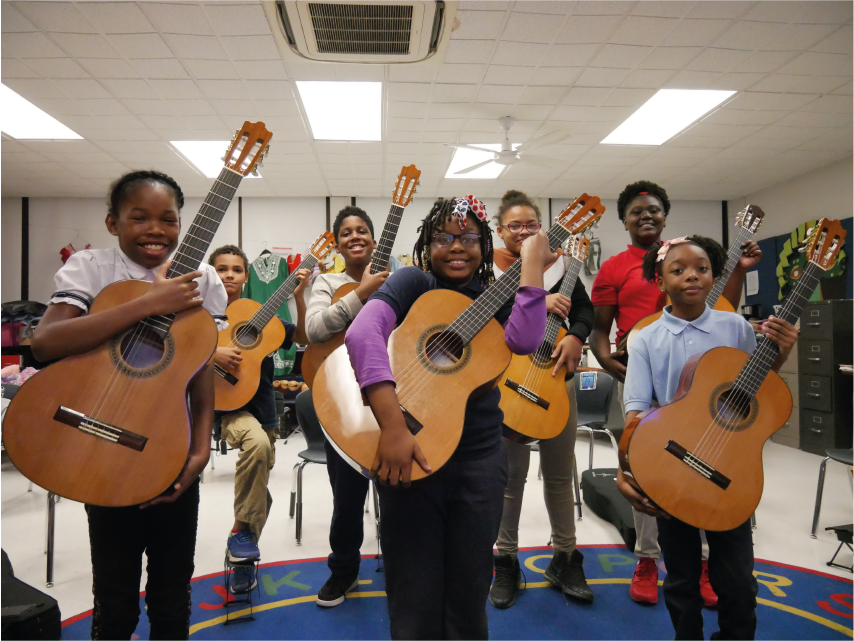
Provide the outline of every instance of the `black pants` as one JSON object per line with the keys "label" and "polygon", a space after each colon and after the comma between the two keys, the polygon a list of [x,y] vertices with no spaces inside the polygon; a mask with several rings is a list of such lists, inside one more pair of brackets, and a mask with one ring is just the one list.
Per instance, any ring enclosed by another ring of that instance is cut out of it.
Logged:
{"label": "black pants", "polygon": [[327,469],[333,493],[333,513],[329,536],[330,546],[332,551],[328,558],[328,566],[333,576],[349,577],[358,575],[361,557],[360,551],[364,534],[364,509],[370,481],[347,463],[338,453],[327,439],[324,443],[327,457]]}
{"label": "black pants", "polygon": [[381,508],[381,536],[386,578],[391,635],[392,639],[488,639],[486,602],[493,575],[493,548],[500,526],[507,475],[506,451],[498,442],[493,454],[471,461],[450,461],[434,474],[406,489],[378,485]]}
{"label": "black pants", "polygon": [[138,624],[140,612],[139,597],[143,551],[148,556],[146,592],[147,613],[149,618],[151,639],[188,639],[191,608],[190,583],[193,574],[199,500],[199,482],[195,481],[174,503],[161,504],[141,510],[138,506],[112,508],[87,505],[93,574],[94,606],[92,624],[92,639],[130,639]]}
{"label": "black pants", "polygon": [[[721,532],[705,531],[709,547],[708,569],[710,582],[718,598],[718,622],[720,630],[712,635],[711,639],[754,639],[756,625],[756,598],[758,586],[753,574],[754,559],[751,529],[749,521],[736,528]],[[703,600],[700,594],[699,582],[701,574],[701,546],[699,530],[677,519],[658,518],[659,540],[667,572],[663,587],[664,598],[678,639],[703,639]]]}

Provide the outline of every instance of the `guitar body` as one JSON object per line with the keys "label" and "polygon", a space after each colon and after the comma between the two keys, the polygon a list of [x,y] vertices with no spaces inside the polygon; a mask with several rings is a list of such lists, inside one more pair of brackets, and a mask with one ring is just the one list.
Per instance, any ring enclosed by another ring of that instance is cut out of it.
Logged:
{"label": "guitar body", "polygon": [[[262,363],[265,358],[280,347],[285,339],[286,334],[284,326],[274,316],[259,333],[252,330],[242,330],[262,306],[259,302],[248,299],[240,299],[229,305],[226,311],[229,321],[229,327],[218,332],[217,347],[238,347],[241,351],[242,362],[233,370],[227,370],[230,377],[215,375],[215,407],[219,410],[230,411],[242,407],[252,399],[258,389]],[[240,337],[241,329],[244,335]]]}
{"label": "guitar body", "polygon": [[[623,337],[617,347],[618,350],[628,350],[640,330],[650,325],[659,319],[662,315],[664,311],[657,312],[645,317],[638,321]],[[726,298],[721,295],[713,308],[719,311],[732,312],[736,311]],[[665,304],[670,304],[669,296]]]}
{"label": "guitar body", "polygon": [[[313,382],[321,365],[330,354],[344,344],[346,334],[346,330],[339,332],[323,343],[314,343],[307,346],[302,359],[301,371],[304,381],[309,388],[313,388]],[[346,283],[337,289],[333,296],[331,304],[335,304],[345,296],[358,288],[359,283]]]}
{"label": "guitar body", "polygon": [[[435,357],[431,361],[426,352],[427,346],[432,346],[431,338],[437,336],[471,304],[471,299],[459,293],[447,290],[434,290],[421,296],[412,307],[405,320],[391,335],[388,347],[391,366],[396,382],[396,391],[411,430],[418,430],[415,437],[432,470],[438,470],[453,454],[461,437],[466,405],[471,395],[488,390],[508,365],[511,354],[504,340],[504,328],[492,318],[464,349],[457,361]],[[361,467],[366,475],[374,460],[380,434],[380,429],[371,409],[364,400],[349,359],[346,346],[341,346],[324,361],[317,374],[313,391],[314,404],[320,422],[339,450]],[[412,464],[412,480],[427,476],[419,465]]]}
{"label": "guitar body", "polygon": [[[543,362],[536,361],[535,355],[513,355],[509,367],[500,377],[498,386],[501,392],[500,407],[504,413],[503,436],[518,443],[526,444],[558,436],[566,426],[570,411],[570,405],[565,383],[566,368],[562,367],[553,378],[551,374],[555,364],[553,359]],[[507,383],[523,386],[525,391],[535,394],[536,399],[532,400],[522,392],[510,388]],[[561,327],[555,345],[566,335],[566,330]]]}
{"label": "guitar body", "polygon": [[[216,324],[208,312],[199,306],[177,314],[167,338],[165,352],[138,343],[126,353],[131,363],[123,357],[119,344],[126,331],[91,352],[63,359],[35,375],[19,390],[8,409],[3,429],[4,444],[13,462],[23,475],[42,487],[72,500],[105,506],[125,506],[138,504],[162,494],[177,479],[187,459],[190,442],[190,424],[186,391],[191,380],[210,358],[216,343]],[[106,287],[96,298],[89,313],[96,314],[145,295],[151,285],[142,281],[121,281]],[[118,443],[87,433],[55,418],[61,405],[123,430]],[[140,440],[147,439],[139,451]]]}
{"label": "guitar body", "polygon": [[[744,414],[731,420],[729,429],[722,419],[715,421],[718,399],[731,385],[749,358],[748,354],[734,348],[720,347],[692,359],[685,365],[674,401],[664,406],[642,413],[625,429],[620,446],[620,465],[629,480],[663,510],[692,526],[711,531],[729,530],[743,524],[756,509],[763,491],[762,449],[766,440],[786,422],[792,410],[791,395],[783,380],[771,370]],[[673,441],[723,476],[717,481],[707,478],[666,448]]]}

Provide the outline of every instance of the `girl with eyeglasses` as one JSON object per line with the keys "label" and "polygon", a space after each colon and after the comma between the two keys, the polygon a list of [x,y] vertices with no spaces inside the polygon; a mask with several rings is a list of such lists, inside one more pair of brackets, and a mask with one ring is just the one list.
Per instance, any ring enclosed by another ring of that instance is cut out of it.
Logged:
{"label": "girl with eyeglasses", "polygon": [[[567,369],[566,387],[570,403],[570,414],[565,428],[557,437],[539,442],[545,502],[551,526],[554,555],[545,573],[546,579],[565,594],[583,602],[591,602],[595,596],[587,584],[582,565],[583,556],[576,546],[576,530],[574,517],[573,476],[573,459],[577,430],[577,410],[573,376],[582,354],[582,347],[593,327],[593,306],[581,280],[577,281],[570,299],[558,293],[569,260],[560,252],[551,255],[544,265],[544,286],[550,292],[546,299],[547,310],[562,317],[568,333],[556,347],[551,357],[557,360],[552,376],[563,363]],[[490,593],[490,601],[496,608],[505,609],[515,604],[521,581],[521,571],[517,557],[519,548],[518,531],[524,491],[530,460],[530,445],[518,443],[505,438],[503,442],[508,457],[508,480],[504,494],[504,508],[496,546],[498,553],[494,556],[495,578]],[[532,236],[540,232],[541,216],[538,206],[523,192],[510,190],[504,195],[496,218],[498,235],[504,242],[505,248],[495,248],[495,272],[499,275],[517,260]]]}
{"label": "girl with eyeglasses", "polygon": [[[437,471],[410,485],[411,468],[417,464],[430,474],[431,468],[404,422],[387,353],[387,344],[394,327],[402,322],[419,296],[433,289],[452,289],[475,300],[492,281],[492,235],[483,206],[473,196],[437,201],[421,225],[413,253],[417,265],[396,271],[366,304],[347,332],[346,343],[354,370],[382,430],[371,474],[377,481],[382,514],[381,529],[391,635],[395,639],[486,639],[488,635],[486,600],[492,578],[492,547],[498,533],[507,474],[506,455],[501,443],[500,391],[493,387],[468,399],[461,439],[449,461]],[[518,293],[494,315],[504,326],[507,345],[515,354],[533,354],[544,337],[546,312],[542,273],[550,254],[546,235],[540,232],[528,238],[522,251],[522,271]],[[445,401],[437,395],[437,408]]]}

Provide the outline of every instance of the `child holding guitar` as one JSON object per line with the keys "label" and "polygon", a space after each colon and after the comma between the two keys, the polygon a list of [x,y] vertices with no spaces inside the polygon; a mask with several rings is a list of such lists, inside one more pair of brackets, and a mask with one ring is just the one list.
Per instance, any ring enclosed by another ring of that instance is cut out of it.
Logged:
{"label": "child holding guitar", "polygon": [[[270,473],[275,463],[275,429],[278,423],[273,386],[274,365],[272,354],[262,360],[259,385],[252,399],[243,407],[227,412],[216,412],[215,419],[220,424],[222,436],[232,448],[240,450],[235,475],[234,524],[227,541],[227,554],[232,562],[260,560],[258,541],[268,517],[273,500],[267,488]],[[248,276],[249,262],[243,251],[234,245],[225,245],[215,250],[208,260],[223,283],[228,296],[228,306],[240,299]],[[304,331],[305,303],[302,294],[310,270],[303,269],[296,272],[300,283],[294,290],[298,319],[297,325],[279,318],[285,329],[285,337],[281,347],[288,350],[294,341],[307,343]],[[250,591],[258,583],[252,566],[236,566],[230,586],[231,593],[240,594]],[[234,369],[242,360],[240,348],[219,346],[215,354],[215,363],[228,370]]]}
{"label": "child holding guitar", "polygon": [[[137,171],[122,176],[111,187],[106,224],[108,231],[118,239],[119,248],[86,250],[73,254],[55,276],[57,289],[32,341],[33,354],[42,362],[87,352],[149,316],[174,313],[202,305],[225,327],[226,292],[211,266],[202,265],[200,269],[172,279],[165,278],[171,255],[178,245],[180,211],[184,203],[183,193],[174,179],[155,171]],[[199,498],[198,477],[209,459],[214,400],[212,365],[208,364],[195,375],[188,388],[192,421],[191,451],[183,470],[170,491],[140,505],[125,507],[104,507],[87,504],[93,575],[94,606],[92,624],[92,639],[130,639],[138,623],[142,554],[148,557],[146,595],[152,638],[185,639],[189,636],[190,582],[193,573]],[[93,315],[87,315],[94,298],[104,287],[121,280],[140,280],[154,283],[144,296]],[[152,397],[145,402],[158,403]]]}
{"label": "child holding guitar", "polygon": [[[669,296],[672,304],[666,307],[660,320],[641,330],[631,348],[624,390],[624,400],[628,423],[641,412],[651,407],[656,397],[663,406],[673,399],[685,364],[690,358],[722,345],[752,353],[756,345],[756,337],[750,324],[740,315],[710,309],[704,300],[724,268],[726,254],[719,244],[708,238],[693,236],[653,244],[643,259],[643,277]],[[697,557],[700,550],[700,530],[664,513],[632,487],[620,471],[618,475],[618,487],[637,511],[657,517],[659,541],[668,573],[664,581],[664,597],[678,639],[703,639],[702,599],[699,583],[702,567]],[[753,639],[755,633],[757,584],[753,574],[753,551],[749,520],[729,531],[706,531],[710,552],[708,564],[709,578],[718,598],[720,632],[712,638]],[[779,347],[779,355],[771,367],[776,371],[784,363],[797,339],[797,331],[789,322],[772,317],[762,325],[762,332]]]}
{"label": "child holding guitar", "polygon": [[[544,287],[550,291],[546,299],[547,311],[563,317],[568,333],[551,355],[556,361],[552,376],[562,364],[570,374],[565,383],[570,405],[570,415],[566,426],[559,436],[540,441],[544,496],[551,525],[554,557],[546,572],[546,578],[571,597],[587,602],[593,601],[594,596],[586,581],[582,565],[583,557],[576,547],[576,530],[574,517],[573,474],[572,467],[577,428],[577,411],[572,376],[581,358],[582,346],[587,339],[593,324],[593,306],[582,282],[577,280],[570,299],[558,293],[566,268],[565,258],[554,253],[545,264]],[[530,445],[503,438],[508,460],[508,480],[504,495],[504,508],[496,546],[499,553],[495,556],[495,580],[490,592],[490,601],[496,608],[507,608],[515,603],[521,580],[521,572],[518,560],[518,529],[530,457]],[[520,257],[523,244],[541,229],[541,217],[538,207],[521,191],[509,191],[503,196],[497,217],[497,232],[504,242],[504,248],[495,248],[495,270],[497,277]]]}
{"label": "child holding guitar", "polygon": [[[671,204],[664,188],[650,181],[640,181],[626,186],[618,198],[618,215],[630,235],[631,243],[626,250],[606,260],[597,274],[591,294],[595,313],[593,329],[590,335],[590,346],[597,360],[618,382],[618,395],[622,406],[624,380],[626,372],[626,353],[622,350],[611,352],[610,333],[615,321],[617,328],[617,342],[641,319],[662,309],[666,300],[666,294],[644,279],[641,272],[642,262],[648,248],[659,241],[666,224]],[[632,579],[630,595],[634,601],[642,603],[658,603],[658,561],[660,551],[655,520],[635,510],[634,519],[637,538],[635,548],[638,564]],[[739,304],[746,271],[761,259],[761,251],[753,240],[743,246],[744,253],[727,284],[723,294],[736,309]],[[713,607],[717,598],[709,583],[705,562],[708,558],[708,548],[704,542],[702,550],[704,564],[701,582],[705,604]]]}
{"label": "child holding guitar", "polygon": [[[360,311],[367,300],[385,281],[390,273],[386,270],[371,275],[370,263],[376,246],[373,223],[365,211],[355,206],[347,206],[339,212],[333,224],[337,251],[345,261],[345,271],[338,274],[322,274],[315,280],[307,312],[307,333],[310,343],[320,343],[330,339],[333,335],[346,329]],[[333,493],[334,508],[329,538],[332,551],[327,560],[331,575],[317,595],[317,605],[324,607],[333,607],[342,603],[347,593],[357,585],[363,537],[364,508],[369,481],[350,466],[325,439],[328,473]],[[318,421],[313,409],[311,389],[301,393],[301,399],[297,406],[300,421]],[[359,283],[359,287],[333,304],[332,299],[337,289],[346,283]]]}
{"label": "child holding guitar", "polygon": [[[492,547],[498,532],[507,477],[506,455],[501,443],[502,412],[499,408],[500,391],[493,387],[473,393],[467,403],[461,438],[452,457],[436,472],[410,485],[413,464],[430,474],[431,468],[406,424],[397,397],[386,346],[394,326],[402,322],[420,295],[435,289],[451,289],[475,300],[492,281],[492,237],[484,208],[473,196],[437,201],[424,221],[413,254],[419,266],[400,269],[374,295],[346,333],[347,349],[361,387],[382,430],[370,475],[378,480],[382,519],[381,523],[391,635],[394,639],[488,638],[485,604],[492,577]],[[503,305],[494,317],[505,325],[506,344],[515,353],[530,354],[540,345],[545,331],[546,309],[542,273],[551,254],[545,232],[539,231],[523,243],[521,281],[517,296]],[[442,399],[437,397],[435,411],[441,412]]]}

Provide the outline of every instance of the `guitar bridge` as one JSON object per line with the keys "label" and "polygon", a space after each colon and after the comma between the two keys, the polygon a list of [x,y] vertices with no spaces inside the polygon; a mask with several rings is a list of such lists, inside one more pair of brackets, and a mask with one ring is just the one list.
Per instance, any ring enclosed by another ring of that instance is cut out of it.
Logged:
{"label": "guitar bridge", "polygon": [[218,375],[231,385],[233,386],[238,383],[239,379],[232,374],[226,369],[220,366],[215,364],[214,369],[217,375]]}
{"label": "guitar bridge", "polygon": [[510,389],[520,394],[520,396],[544,409],[548,410],[550,403],[529,389],[517,383],[511,379],[507,378],[504,382],[504,385]]}
{"label": "guitar bridge", "polygon": [[57,421],[78,429],[86,433],[115,443],[137,451],[142,452],[147,442],[148,438],[130,431],[119,428],[61,405],[57,410],[53,418]]}
{"label": "guitar bridge", "polygon": [[664,449],[670,453],[703,476],[723,489],[726,490],[732,481],[704,461],[671,439]]}

